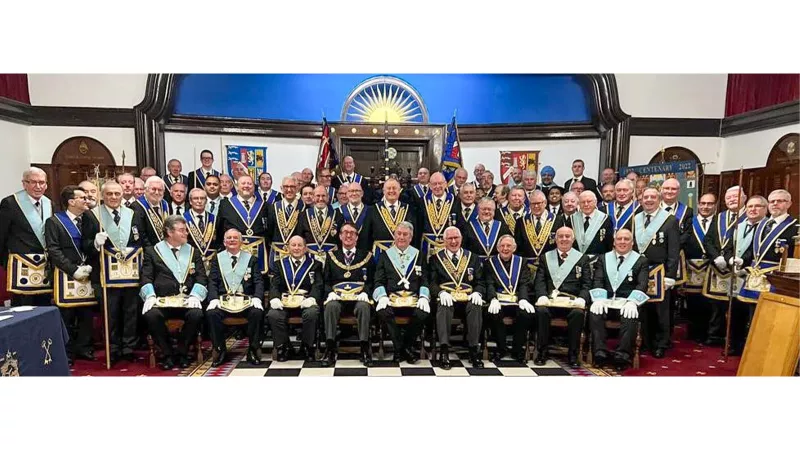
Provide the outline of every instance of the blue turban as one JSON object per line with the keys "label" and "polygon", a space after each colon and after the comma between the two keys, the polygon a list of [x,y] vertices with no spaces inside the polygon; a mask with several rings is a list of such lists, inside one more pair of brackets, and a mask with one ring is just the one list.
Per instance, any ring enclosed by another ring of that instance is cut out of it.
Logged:
{"label": "blue turban", "polygon": [[554,177],[555,175],[555,171],[550,165],[546,166],[541,170],[541,175],[543,176],[546,174],[548,174]]}

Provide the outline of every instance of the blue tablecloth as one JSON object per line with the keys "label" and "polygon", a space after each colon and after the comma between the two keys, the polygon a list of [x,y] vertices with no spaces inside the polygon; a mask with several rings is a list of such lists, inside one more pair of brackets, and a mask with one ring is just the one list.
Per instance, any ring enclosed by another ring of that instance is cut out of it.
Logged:
{"label": "blue tablecloth", "polygon": [[65,345],[69,338],[58,308],[52,307],[37,307],[31,311],[19,312],[11,312],[9,308],[0,307],[0,317],[11,315],[10,319],[0,320],[0,376],[69,376],[70,372]]}

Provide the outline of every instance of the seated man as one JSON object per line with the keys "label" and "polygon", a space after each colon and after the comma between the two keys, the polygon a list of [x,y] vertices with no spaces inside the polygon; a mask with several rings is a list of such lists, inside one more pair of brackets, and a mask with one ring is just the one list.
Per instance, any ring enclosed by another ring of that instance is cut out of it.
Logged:
{"label": "seated man", "polygon": [[324,318],[326,338],[326,353],[321,364],[326,367],[335,365],[336,355],[336,336],[342,309],[346,309],[356,315],[361,352],[361,362],[369,368],[373,363],[370,353],[369,332],[372,304],[368,293],[372,291],[372,279],[374,272],[374,265],[370,263],[372,256],[371,252],[357,248],[359,234],[357,226],[352,222],[344,222],[339,229],[338,235],[343,248],[328,252],[323,271],[325,301],[324,306]]}
{"label": "seated man", "polygon": [[612,318],[621,318],[620,339],[614,357],[614,364],[619,372],[630,366],[637,331],[639,307],[649,299],[647,292],[649,274],[647,259],[632,250],[633,234],[626,228],[619,229],[614,238],[614,249],[598,259],[593,280],[593,288],[590,292],[592,304],[590,310],[590,327],[592,335],[594,360],[597,367],[602,366],[609,358],[606,340],[605,320]]}
{"label": "seated man", "polygon": [[[574,248],[574,231],[565,225],[556,231],[556,248],[541,256],[534,283],[534,294],[537,298],[536,309],[538,324],[537,346],[538,354],[533,364],[540,366],[547,362],[551,316],[566,317],[568,325],[568,364],[574,368],[579,367],[578,356],[578,344],[585,317],[585,309],[592,283],[589,258]],[[557,297],[568,297],[570,301],[568,307],[553,307]]]}
{"label": "seated man", "polygon": [[[410,365],[419,360],[412,347],[430,313],[429,292],[425,278],[426,258],[415,248],[410,245],[414,235],[414,226],[409,222],[404,221],[398,224],[394,232],[394,241],[392,246],[381,254],[376,267],[373,297],[377,302],[376,312],[381,322],[387,326],[394,348],[394,362],[399,362],[405,359]],[[402,312],[406,314],[410,313],[412,317],[402,340],[394,319],[396,313]]]}
{"label": "seated man", "polygon": [[512,235],[505,235],[500,238],[498,245],[499,254],[491,257],[484,264],[484,280],[486,296],[491,299],[488,309],[488,318],[497,342],[497,350],[493,358],[495,362],[501,360],[507,353],[505,326],[502,319],[506,316],[515,317],[512,356],[520,363],[525,363],[525,356],[523,348],[535,309],[529,301],[528,287],[531,281],[530,270],[522,257],[514,254],[517,248],[516,242]]}
{"label": "seated man", "polygon": [[[228,317],[246,317],[248,322],[247,332],[249,343],[246,359],[252,364],[261,364],[261,338],[260,334],[263,324],[264,311],[262,301],[264,294],[263,278],[258,266],[258,258],[242,250],[242,233],[234,227],[225,232],[224,237],[225,251],[218,252],[211,261],[209,277],[208,296],[211,300],[207,308],[207,315],[212,343],[217,352],[216,357],[212,363],[213,368],[225,363],[226,351],[223,320]],[[236,305],[237,300],[228,296],[248,296],[251,304],[242,310],[244,305]]]}
{"label": "seated man", "polygon": [[[439,300],[439,306],[436,312],[436,324],[441,348],[440,357],[440,367],[448,371],[451,367],[449,356],[450,332],[455,309],[466,317],[467,339],[469,346],[469,359],[474,368],[483,368],[479,351],[480,347],[479,342],[482,329],[482,312],[484,288],[481,260],[478,255],[462,247],[462,237],[459,228],[452,226],[444,230],[445,247],[431,258],[431,268],[429,275],[431,295]],[[462,186],[462,193],[467,189],[475,189],[470,184]]]}
{"label": "seated man", "polygon": [[[198,333],[203,317],[202,303],[207,297],[207,278],[201,253],[187,243],[188,231],[186,220],[181,216],[173,215],[164,220],[164,239],[152,247],[146,247],[144,251],[144,261],[142,269],[140,295],[144,302],[142,313],[150,333],[163,354],[162,369],[170,370],[176,365],[182,368],[188,367],[187,349]],[[185,321],[177,344],[177,355],[174,355],[165,320],[181,318]]]}
{"label": "seated man", "polygon": [[289,255],[275,262],[270,269],[270,308],[267,314],[267,319],[274,335],[274,341],[278,351],[278,362],[287,361],[290,344],[287,328],[287,317],[290,312],[300,310],[302,318],[302,355],[310,362],[315,360],[314,348],[319,310],[318,299],[322,298],[323,290],[322,265],[308,253],[305,240],[300,236],[293,236],[288,240]]}

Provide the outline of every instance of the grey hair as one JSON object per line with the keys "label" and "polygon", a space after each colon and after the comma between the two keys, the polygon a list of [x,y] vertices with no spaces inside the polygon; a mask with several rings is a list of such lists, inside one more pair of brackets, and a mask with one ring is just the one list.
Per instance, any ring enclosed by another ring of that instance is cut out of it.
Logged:
{"label": "grey hair", "polygon": [[101,194],[104,194],[107,190],[108,187],[111,187],[116,186],[121,188],[121,184],[115,181],[111,180],[104,182],[101,188]]}
{"label": "grey hair", "polygon": [[539,189],[535,189],[530,195],[530,199],[541,196],[542,198],[546,200],[547,199],[544,193],[544,192]]}
{"label": "grey hair", "polygon": [[748,198],[748,203],[753,200],[758,200],[763,206],[767,206],[768,204],[768,200],[762,196],[760,195],[754,195],[754,196],[749,199]]}
{"label": "grey hair", "polygon": [[776,189],[769,194],[769,198],[770,197],[774,194],[781,194],[787,196],[789,201],[791,201],[791,195],[787,190],[783,189]]}
{"label": "grey hair", "polygon": [[396,229],[403,228],[408,229],[413,235],[414,231],[414,226],[411,222],[407,221],[404,221],[398,224]]}
{"label": "grey hair", "polygon": [[460,237],[462,236],[461,232],[459,228],[454,226],[449,226],[444,230],[443,235],[443,236],[447,234],[448,231],[452,232],[455,231]]}
{"label": "grey hair", "polygon": [[515,238],[512,235],[508,234],[504,234],[504,235],[500,237],[498,241],[498,246],[503,240],[507,239],[511,239],[514,244],[515,248],[517,245]]}
{"label": "grey hair", "polygon": [[145,189],[146,189],[150,188],[153,184],[158,183],[160,183],[164,188],[166,187],[163,179],[157,176],[157,175],[155,176],[149,177],[145,182]]}
{"label": "grey hair", "polygon": [[524,170],[523,172],[523,176],[532,175],[535,177],[537,176],[537,174],[535,170]]}
{"label": "grey hair", "polygon": [[[567,191],[562,197],[562,201],[565,199],[569,197],[575,197],[576,199],[577,200],[579,196],[574,192],[572,191]],[[590,191],[585,191],[583,192],[589,192],[594,198],[594,194]]]}
{"label": "grey hair", "polygon": [[488,197],[484,197],[478,201],[478,207],[488,203],[492,204],[492,208],[496,208],[496,203],[492,198]]}
{"label": "grey hair", "polygon": [[44,175],[46,178],[46,172],[40,168],[38,167],[30,167],[24,171],[23,172],[22,176],[22,180],[26,180],[32,175]]}
{"label": "grey hair", "polygon": [[[187,224],[186,219],[180,215],[174,214],[167,217],[164,222],[164,230],[174,231],[176,225],[180,223]],[[165,235],[166,238],[166,232]]]}
{"label": "grey hair", "polygon": [[632,191],[635,190],[635,186],[633,182],[629,179],[625,178],[623,178],[616,183],[616,187],[617,186],[621,184],[625,184],[629,186],[629,187]]}

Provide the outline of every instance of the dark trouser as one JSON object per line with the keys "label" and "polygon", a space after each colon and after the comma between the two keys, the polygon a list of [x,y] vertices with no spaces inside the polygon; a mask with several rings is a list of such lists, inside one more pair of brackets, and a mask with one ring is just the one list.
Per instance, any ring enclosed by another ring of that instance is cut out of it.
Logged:
{"label": "dark trouser", "polygon": [[[135,288],[107,288],[108,315],[110,348],[112,354],[119,354],[128,355],[134,352],[138,340],[137,333],[137,322],[139,311],[139,289]],[[103,292],[99,290],[95,292]]]}
{"label": "dark trouser", "polygon": [[439,303],[436,315],[436,328],[439,338],[440,345],[450,345],[450,341],[452,321],[456,310],[465,316],[467,332],[467,339],[469,347],[474,347],[479,345],[480,335],[482,328],[482,316],[483,312],[482,307],[476,305],[471,302],[460,302],[450,306],[445,306]]}
{"label": "dark trouser", "polygon": [[206,312],[207,319],[212,343],[215,348],[222,349],[225,347],[225,326],[222,321],[227,318],[238,317],[242,317],[247,318],[247,334],[250,348],[257,349],[261,347],[261,330],[263,326],[264,312],[254,307],[251,307],[246,310],[239,313],[231,313],[218,308]]}
{"label": "dark trouser", "polygon": [[91,306],[84,306],[80,307],[65,307],[59,308],[61,315],[68,332],[70,341],[67,350],[70,355],[74,355],[79,353],[84,354],[92,352],[93,348],[91,343],[93,311]]}
{"label": "dark trouser", "polygon": [[621,316],[621,310],[609,309],[607,314],[601,315],[591,313],[589,319],[592,336],[593,346],[592,351],[594,355],[599,351],[608,352],[606,340],[607,338],[607,331],[605,325],[605,320],[619,320],[621,321],[619,342],[615,351],[621,354],[628,359],[632,358],[637,331],[638,319],[628,319]]}
{"label": "dark trouser", "polygon": [[687,293],[687,314],[689,321],[688,337],[702,343],[709,335],[709,323],[711,316],[711,311],[712,307],[710,303],[714,301],[705,297],[699,293]]}
{"label": "dark trouser", "polygon": [[324,305],[324,321],[326,340],[335,340],[337,332],[339,320],[343,309],[353,312],[357,320],[357,326],[360,341],[365,342],[369,342],[369,332],[371,312],[371,305],[367,302],[360,301],[352,302],[342,302],[337,300],[333,300]]}
{"label": "dark trouser", "polygon": [[730,349],[742,351],[745,345],[753,315],[756,307],[756,303],[748,303],[735,299],[731,307],[731,330]]}
{"label": "dark trouser", "polygon": [[639,307],[640,318],[643,325],[642,333],[643,341],[647,348],[651,351],[658,349],[666,350],[669,346],[670,340],[670,305],[673,297],[671,289],[666,291],[664,300],[660,302],[647,302],[643,307]]}
{"label": "dark trouser", "polygon": [[34,294],[30,295],[16,294],[11,294],[11,307],[20,306],[51,306],[53,298],[53,293],[47,293],[45,294]]}
{"label": "dark trouser", "polygon": [[499,314],[487,314],[487,320],[495,335],[498,353],[503,354],[507,353],[506,336],[506,328],[503,322],[503,317],[515,317],[512,350],[513,354],[520,354],[523,350],[527,332],[530,328],[533,321],[533,316],[515,305],[502,305]]}
{"label": "dark trouser", "polygon": [[267,314],[267,318],[269,322],[273,335],[275,345],[289,345],[289,340],[287,319],[289,315],[296,315],[300,314],[302,318],[302,343],[310,347],[314,345],[315,341],[319,312],[319,308],[316,304],[310,307],[302,309],[298,308],[286,309],[270,309]]}
{"label": "dark trouser", "polygon": [[537,347],[540,353],[547,350],[550,340],[550,324],[552,316],[561,318],[566,317],[568,325],[568,348],[570,354],[577,354],[581,331],[584,323],[585,313],[583,310],[575,308],[561,308],[535,307],[538,324],[537,337]]}
{"label": "dark trouser", "polygon": [[710,304],[710,316],[708,324],[708,337],[714,339],[724,340],[726,335],[726,319],[728,306],[728,302],[714,299],[707,299]]}
{"label": "dark trouser", "polygon": [[[395,352],[405,349],[411,349],[420,333],[429,315],[429,314],[418,308],[398,308],[396,309],[391,306],[385,308],[377,312],[379,320],[386,325],[394,347]],[[395,322],[395,315],[402,316],[411,316],[411,319],[406,329],[402,340],[401,341],[399,328]]]}
{"label": "dark trouser", "polygon": [[166,319],[183,319],[185,323],[182,328],[181,333],[178,339],[177,352],[180,356],[187,356],[187,350],[192,342],[195,341],[203,319],[203,311],[199,308],[164,308],[152,307],[143,317],[148,327],[150,334],[165,357],[170,357],[174,354],[166,324]]}

